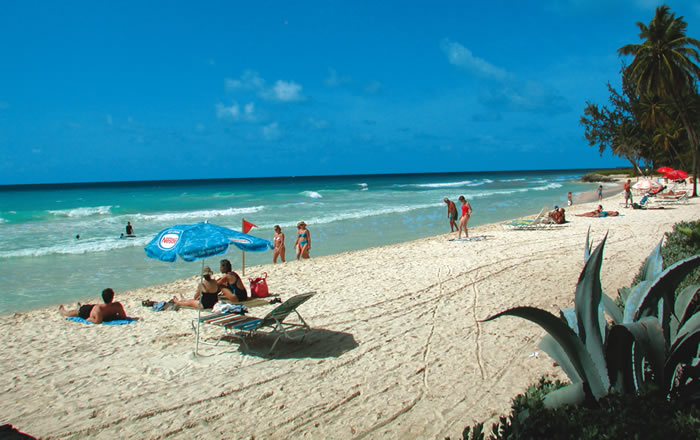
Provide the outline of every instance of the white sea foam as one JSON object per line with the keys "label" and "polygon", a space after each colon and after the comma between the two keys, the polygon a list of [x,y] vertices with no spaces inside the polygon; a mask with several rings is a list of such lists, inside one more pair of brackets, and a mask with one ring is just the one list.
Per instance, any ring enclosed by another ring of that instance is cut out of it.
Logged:
{"label": "white sea foam", "polygon": [[518,178],[516,179],[504,179],[498,180],[501,182],[508,183],[526,181],[526,179],[524,178]]}
{"label": "white sea foam", "polygon": [[323,198],[321,197],[323,196],[319,193],[315,191],[304,191],[300,193],[301,195],[309,197],[313,199]]}
{"label": "white sea foam", "polygon": [[0,258],[27,257],[37,257],[51,255],[71,255],[110,251],[120,249],[137,246],[145,246],[152,238],[151,236],[133,239],[106,238],[98,239],[78,240],[60,243],[49,246],[19,249],[7,251],[0,251]]}
{"label": "white sea foam", "polygon": [[362,192],[363,191],[367,191],[368,189],[368,184],[366,183],[359,183],[356,185],[360,186]]}
{"label": "white sea foam", "polygon": [[6,223],[9,221],[5,219],[0,217],[0,223]]}
{"label": "white sea foam", "polygon": [[112,206],[108,206],[86,207],[75,208],[71,209],[59,210],[48,210],[49,213],[59,217],[83,217],[95,215],[107,215],[111,213]]}
{"label": "white sea foam", "polygon": [[206,219],[225,216],[234,216],[244,214],[256,213],[264,209],[264,206],[253,206],[255,207],[221,209],[215,210],[203,210],[179,212],[170,212],[158,214],[140,214],[129,215],[128,217],[132,219],[139,220],[159,222],[172,222],[177,220],[196,219]]}

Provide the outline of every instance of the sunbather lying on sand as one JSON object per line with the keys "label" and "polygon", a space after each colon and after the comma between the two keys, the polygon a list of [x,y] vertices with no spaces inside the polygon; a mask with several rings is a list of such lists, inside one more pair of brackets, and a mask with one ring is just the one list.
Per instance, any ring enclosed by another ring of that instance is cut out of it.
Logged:
{"label": "sunbather lying on sand", "polygon": [[[104,304],[95,305],[91,304],[80,305],[78,309],[68,311],[61,304],[59,311],[63,317],[79,317],[96,324],[99,324],[103,322],[121,319],[127,319],[128,317],[121,303],[117,302],[113,302],[114,292],[111,288],[107,288],[102,291],[102,296]],[[139,319],[137,318],[128,318],[131,319]]]}
{"label": "sunbather lying on sand", "polygon": [[598,205],[597,209],[593,211],[584,213],[582,214],[576,214],[577,216],[592,217],[606,217],[610,216],[610,217],[619,215],[619,212],[615,211],[604,211],[602,205]]}
{"label": "sunbather lying on sand", "polygon": [[202,278],[198,284],[196,292],[193,299],[189,299],[173,297],[172,301],[179,306],[198,308],[200,307],[200,295],[201,297],[201,307],[205,309],[209,309],[213,307],[216,302],[218,302],[218,293],[220,289],[216,281],[211,278],[213,273],[210,267],[205,266],[202,271]]}

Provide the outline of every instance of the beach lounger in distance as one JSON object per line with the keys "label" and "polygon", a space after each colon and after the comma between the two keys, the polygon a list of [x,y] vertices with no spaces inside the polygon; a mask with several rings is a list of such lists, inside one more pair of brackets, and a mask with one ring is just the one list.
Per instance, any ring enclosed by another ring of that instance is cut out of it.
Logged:
{"label": "beach lounger in distance", "polygon": [[[293,296],[275,308],[262,318],[248,316],[232,313],[220,313],[203,316],[199,315],[193,320],[192,325],[196,335],[195,350],[195,355],[198,355],[198,347],[200,342],[200,325],[210,325],[223,327],[224,331],[220,337],[214,342],[201,341],[203,344],[216,345],[227,335],[238,340],[248,349],[246,338],[251,337],[258,333],[276,336],[268,354],[273,351],[280,339],[285,338],[291,340],[303,340],[310,327],[297,311],[298,307],[312,297],[316,292],[309,292]],[[294,312],[298,322],[290,322],[286,319]]]}
{"label": "beach lounger in distance", "polygon": [[504,229],[509,230],[523,230],[536,229],[546,227],[544,220],[547,216],[548,210],[548,206],[545,206],[534,219],[522,219],[514,220],[507,222],[502,225]]}

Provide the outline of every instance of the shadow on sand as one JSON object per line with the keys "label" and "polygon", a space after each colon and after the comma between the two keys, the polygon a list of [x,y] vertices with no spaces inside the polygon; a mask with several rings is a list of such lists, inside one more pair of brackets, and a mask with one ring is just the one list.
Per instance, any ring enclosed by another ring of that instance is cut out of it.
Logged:
{"label": "shadow on sand", "polygon": [[[298,341],[281,338],[273,351],[269,353],[271,347],[275,340],[275,336],[260,333],[247,339],[248,345],[248,350],[243,346],[239,346],[239,351],[247,355],[268,359],[324,358],[337,357],[357,347],[357,343],[352,334],[324,329],[313,328],[309,331],[303,341]],[[295,333],[291,334],[296,337]]]}

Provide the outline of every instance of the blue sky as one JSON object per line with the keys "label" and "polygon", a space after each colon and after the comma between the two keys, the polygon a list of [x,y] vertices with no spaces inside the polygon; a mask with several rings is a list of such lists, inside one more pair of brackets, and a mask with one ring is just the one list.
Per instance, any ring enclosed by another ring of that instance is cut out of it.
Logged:
{"label": "blue sky", "polygon": [[[143,2],[3,1],[0,22],[0,184],[385,173],[608,167],[628,165],[587,145],[579,122],[586,100],[605,105],[607,98],[606,82],[618,86],[621,61],[615,52],[621,45],[639,42],[636,21],[649,22],[658,3],[644,0],[611,0],[448,2],[375,2],[353,1],[285,2]],[[686,18],[689,36],[700,38],[700,4],[696,1],[667,1],[673,12]]]}

